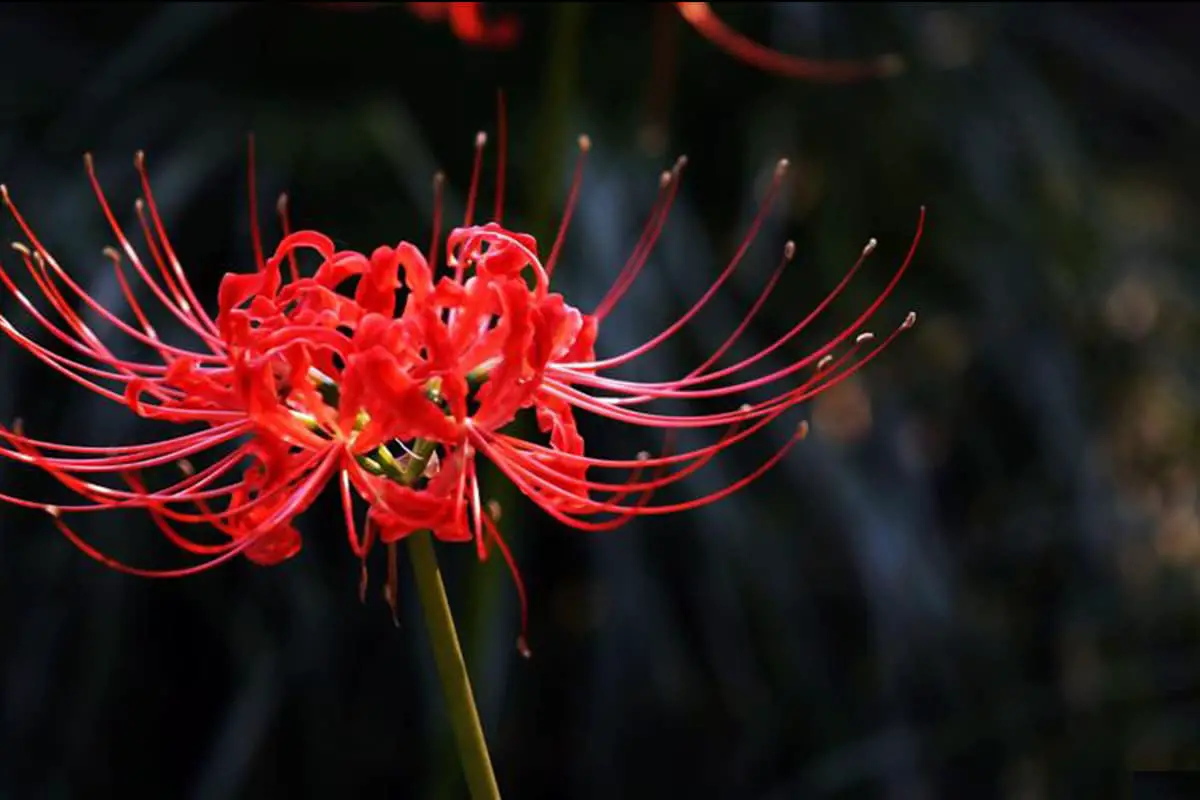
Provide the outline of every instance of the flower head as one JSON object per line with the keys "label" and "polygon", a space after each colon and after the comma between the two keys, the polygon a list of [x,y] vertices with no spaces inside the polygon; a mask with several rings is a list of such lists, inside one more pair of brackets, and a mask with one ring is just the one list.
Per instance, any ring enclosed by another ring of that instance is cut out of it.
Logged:
{"label": "flower head", "polygon": [[[472,221],[486,136],[479,135],[465,222],[445,236],[445,267],[440,269],[441,179],[437,178],[433,243],[426,252],[405,241],[366,253],[337,249],[330,237],[313,230],[292,231],[281,199],[282,240],[270,257],[264,257],[257,225],[252,225],[256,269],[223,277],[212,317],[196,296],[166,236],[140,153],[135,161],[145,197],[135,207],[150,261],[143,260],[118,223],[88,158],[86,171],[119,246],[105,251],[126,299],[130,321],[88,296],[40,242],[4,189],[2,197],[28,242],[14,247],[53,314],[34,304],[2,267],[0,280],[57,348],[42,343],[0,316],[0,330],[45,364],[86,388],[143,416],[198,429],[149,444],[96,448],[31,439],[19,425],[0,431],[0,455],[43,469],[83,499],[69,506],[0,495],[3,500],[48,511],[59,529],[90,556],[134,574],[173,576],[195,573],[240,554],[259,564],[276,564],[298,553],[302,540],[294,522],[330,481],[338,484],[351,550],[365,562],[375,540],[391,545],[416,531],[430,530],[442,541],[473,542],[481,559],[498,548],[524,591],[497,524],[499,509],[483,500],[477,463],[480,456],[492,461],[530,500],[559,521],[583,531],[611,530],[636,517],[684,511],[718,501],[752,482],[781,460],[808,429],[804,422],[750,473],[691,500],[655,504],[654,492],[691,476],[724,450],[757,434],[794,408],[859,371],[915,321],[911,313],[880,342],[863,330],[908,268],[920,236],[920,225],[906,259],[874,301],[824,346],[797,358],[789,345],[841,293],[876,245],[869,243],[847,275],[816,308],[766,348],[721,366],[770,295],[796,248],[789,242],[759,298],[721,346],[697,368],[653,381],[634,381],[616,373],[672,338],[695,318],[740,266],[785,178],[787,161],[778,162],[765,199],[735,255],[693,306],[656,336],[627,351],[599,356],[604,324],[652,254],[680,185],[685,159],[661,175],[659,196],[639,243],[600,304],[585,314],[551,286],[577,200],[589,139],[581,136],[579,160],[557,236],[545,257],[533,236],[503,227],[503,167],[499,169],[494,217],[483,225]],[[65,521],[68,514],[133,507],[146,509],[169,541],[204,560],[198,565],[164,572],[130,567],[96,551]],[[578,411],[666,435],[662,454],[612,459],[589,454],[575,418]],[[198,341],[192,350],[162,340],[128,280],[130,267],[160,305]],[[136,361],[116,355],[72,308],[76,299],[155,358]],[[542,436],[534,442],[506,431],[514,418],[531,410]],[[673,433],[714,431],[713,441],[676,451],[669,446]],[[222,535],[218,543],[197,542],[179,531],[180,523],[209,525]],[[708,413],[655,411],[661,400],[715,403]],[[143,473],[173,463],[180,474],[165,487],[151,488]],[[197,470],[193,460],[208,450],[212,464]],[[312,256],[314,270],[300,269],[301,256]],[[356,506],[367,508],[360,536]]]}
{"label": "flower head", "polygon": [[[824,82],[847,82],[876,77],[890,77],[904,70],[903,60],[893,53],[862,60],[830,60],[814,59],[782,53],[760,44],[740,33],[721,20],[709,3],[679,2],[673,4],[683,19],[702,36],[727,54],[748,65],[783,77]],[[511,15],[489,20],[482,10],[483,3],[449,2],[410,2],[405,4],[410,12],[426,22],[446,22],[456,38],[469,45],[492,48],[507,48],[515,45],[520,36],[520,24]],[[343,10],[369,10],[387,4],[377,3],[322,3],[325,7]]]}

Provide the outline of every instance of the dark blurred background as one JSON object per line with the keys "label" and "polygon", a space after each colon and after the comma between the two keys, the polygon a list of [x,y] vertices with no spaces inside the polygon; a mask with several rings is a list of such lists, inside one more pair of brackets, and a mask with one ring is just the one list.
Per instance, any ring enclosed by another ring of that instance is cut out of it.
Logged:
{"label": "dark blurred background", "polygon": [[[785,52],[834,59],[902,53],[910,69],[899,78],[833,86],[786,80],[738,64],[688,28],[669,5],[487,4],[488,14],[518,16],[524,35],[513,51],[473,50],[395,4],[372,11],[337,11],[310,4],[4,4],[0,9],[0,176],[48,246],[97,298],[124,307],[101,248],[112,242],[79,161],[89,150],[124,222],[138,193],[131,155],[144,147],[171,238],[201,297],[213,298],[221,273],[251,267],[245,184],[245,132],[258,134],[260,214],[274,246],[273,198],[287,190],[297,226],[318,228],[354,250],[429,236],[432,173],[446,170],[452,216],[462,207],[476,130],[495,131],[497,88],[506,90],[510,128],[508,222],[549,242],[560,214],[579,132],[594,142],[579,208],[555,282],[574,304],[590,310],[631,252],[664,170],[680,152],[691,159],[674,215],[648,268],[601,333],[602,355],[650,338],[702,293],[732,255],[779,156],[792,159],[788,188],[742,268],[699,323],[640,363],[635,377],[654,380],[692,368],[738,323],[790,237],[798,258],[744,346],[769,344],[834,286],[872,235],[881,245],[862,276],[785,359],[851,323],[902,260],[923,203],[930,221],[914,267],[875,323],[881,334],[916,309],[919,324],[860,376],[805,408],[814,434],[761,483],[718,505],[593,536],[562,529],[490,473],[487,480],[531,593],[531,661],[514,651],[520,616],[502,561],[477,564],[471,546],[440,550],[500,783],[507,797],[992,797],[1119,797],[1132,769],[1200,768],[1200,515],[1195,350],[1200,331],[1196,183],[1200,176],[1196,6],[1183,4],[716,4],[729,24]],[[303,517],[304,552],[278,569],[237,562],[187,580],[151,581],[117,575],[82,556],[40,514],[0,510],[0,798],[466,797],[425,633],[406,569],[398,630],[378,594],[381,559],[367,605],[357,602],[358,571],[332,493]],[[23,416],[32,436],[95,444],[143,441],[150,430],[125,409],[72,386],[6,340],[0,416]],[[90,539],[140,563],[173,564],[147,518],[130,513],[80,523]],[[731,454],[672,497],[700,494],[745,472],[789,432],[783,425],[771,440]],[[583,429],[610,455],[656,446],[656,434],[589,423]],[[6,492],[45,495],[50,482],[5,462],[0,474]],[[2,312],[28,324],[9,295]]]}

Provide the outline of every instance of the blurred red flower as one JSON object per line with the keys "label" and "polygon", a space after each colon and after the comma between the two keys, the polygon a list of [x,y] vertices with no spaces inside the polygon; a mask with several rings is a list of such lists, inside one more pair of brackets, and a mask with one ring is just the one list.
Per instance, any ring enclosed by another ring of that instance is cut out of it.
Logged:
{"label": "blurred red flower", "polygon": [[[680,3],[673,3],[684,20],[714,45],[738,60],[762,70],[786,77],[816,81],[843,82],[896,75],[903,70],[903,61],[893,53],[865,60],[833,60],[813,59],[782,53],[762,45],[739,33],[721,20],[709,3]],[[428,22],[447,22],[453,34],[462,41],[475,46],[505,48],[515,45],[520,35],[520,23],[510,15],[488,20],[482,9],[483,3],[449,2],[410,2],[404,4],[412,13]],[[390,4],[384,3],[345,2],[319,4],[325,7],[346,10],[369,10]]]}

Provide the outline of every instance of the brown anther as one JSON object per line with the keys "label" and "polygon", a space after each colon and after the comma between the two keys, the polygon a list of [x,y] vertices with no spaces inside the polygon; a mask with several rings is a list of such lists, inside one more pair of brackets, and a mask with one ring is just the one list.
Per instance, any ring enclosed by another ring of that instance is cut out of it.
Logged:
{"label": "brown anther", "polygon": [[872,237],[864,247],[862,253],[863,256],[867,256],[873,252],[877,246],[877,240]]}
{"label": "brown anther", "polygon": [[477,149],[482,148],[486,145],[487,141],[487,136],[486,132],[481,131],[477,133],[475,140],[475,146]]}
{"label": "brown anther", "polygon": [[774,173],[775,180],[782,179],[788,170],[790,163],[787,158],[778,160]]}
{"label": "brown anther", "polygon": [[145,203],[144,199],[139,197],[135,199],[134,205],[135,211],[138,215],[144,213],[145,207]]}
{"label": "brown anther", "polygon": [[287,193],[281,193],[278,198],[276,204],[277,213],[282,214],[286,214],[289,204],[289,198]]}
{"label": "brown anther", "polygon": [[435,188],[439,188],[444,184],[445,180],[445,173],[439,170],[433,174],[433,184]]}
{"label": "brown anther", "polygon": [[823,371],[835,358],[831,355],[824,355],[818,362],[816,368],[817,372]]}
{"label": "brown anther", "polygon": [[493,522],[499,522],[502,515],[502,509],[500,503],[495,499],[489,499],[486,504],[489,515]]}
{"label": "brown anther", "polygon": [[801,421],[797,426],[795,434],[796,439],[801,440],[807,437],[810,427],[808,421]]}
{"label": "brown anther", "polygon": [[195,474],[195,470],[193,464],[187,459],[181,459],[176,463],[181,472],[186,476],[191,476]]}
{"label": "brown anther", "polygon": [[17,417],[13,419],[12,430],[17,436],[24,436],[24,425],[23,418]]}
{"label": "brown anther", "polygon": [[591,150],[591,142],[590,137],[586,134],[581,134],[578,138],[578,146],[581,151],[585,153]]}
{"label": "brown anther", "polygon": [[636,453],[636,460],[641,461],[648,461],[652,455],[647,451],[643,450]]}
{"label": "brown anther", "polygon": [[524,635],[522,635],[517,638],[516,645],[518,651],[523,658],[530,659],[532,656],[532,652],[528,645],[527,641]]}
{"label": "brown anther", "polygon": [[135,170],[142,171],[145,167],[145,155],[144,151],[139,149],[135,154],[134,159]]}
{"label": "brown anther", "polygon": [[886,54],[879,57],[877,61],[877,66],[878,74],[882,77],[895,77],[905,72],[907,68],[906,63],[902,57],[896,54]]}
{"label": "brown anther", "polygon": [[397,605],[397,599],[394,595],[390,584],[383,585],[383,596],[385,601],[391,609],[393,623],[398,629],[400,626]]}
{"label": "brown anther", "polygon": [[914,326],[917,319],[916,312],[910,310],[901,326],[902,330],[910,328]]}
{"label": "brown anther", "polygon": [[121,258],[120,253],[113,246],[105,246],[101,251],[104,256],[115,262],[120,262]]}
{"label": "brown anther", "polygon": [[744,413],[750,412],[754,407],[748,403],[744,403],[739,406],[738,411]]}
{"label": "brown anther", "polygon": [[864,332],[856,336],[855,340],[856,344],[860,344],[868,342],[875,338],[874,334],[870,332]]}
{"label": "brown anther", "polygon": [[663,171],[660,175],[659,184],[660,182],[660,189],[664,189],[671,184],[673,176],[670,171]]}
{"label": "brown anther", "polygon": [[31,251],[29,247],[22,243],[18,242],[13,242],[11,245],[15,251],[27,257],[31,255]]}
{"label": "brown anther", "polygon": [[3,184],[0,184],[0,198],[6,206],[11,206],[11,201],[7,187]]}
{"label": "brown anther", "polygon": [[51,516],[57,519],[61,517],[61,510],[55,505],[48,505],[44,507],[45,512]]}
{"label": "brown anther", "polygon": [[796,246],[794,242],[789,240],[785,245],[784,250],[784,258],[789,261],[794,258],[796,250]]}
{"label": "brown anther", "polygon": [[85,165],[85,169],[89,172],[94,172],[94,160],[92,152],[85,152],[83,155],[83,160]]}

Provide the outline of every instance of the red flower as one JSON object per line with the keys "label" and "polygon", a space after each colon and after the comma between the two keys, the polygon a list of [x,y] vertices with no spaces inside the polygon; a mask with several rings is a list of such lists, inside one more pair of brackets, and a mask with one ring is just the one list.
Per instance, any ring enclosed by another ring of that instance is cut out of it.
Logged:
{"label": "red flower", "polygon": [[757,43],[732,29],[717,16],[709,3],[680,2],[675,4],[683,19],[713,44],[738,60],[762,70],[786,77],[816,81],[843,82],[873,77],[889,77],[903,71],[904,63],[897,55],[889,54],[868,60],[840,61],[813,59],[781,53]]}
{"label": "red flower", "polygon": [[[709,3],[673,3],[684,20],[709,41],[734,58],[762,70],[786,77],[827,82],[847,82],[873,77],[889,77],[904,70],[903,60],[892,53],[872,59],[841,61],[811,59],[782,53],[757,43],[731,28],[718,17]],[[443,2],[411,2],[405,4],[412,13],[427,22],[447,21],[453,34],[463,42],[477,46],[505,48],[515,45],[520,33],[519,23],[511,16],[488,21],[482,11],[483,3]],[[379,3],[346,2],[319,4],[326,7],[347,10],[370,10],[387,4]]]}
{"label": "red flower", "polygon": [[[67,507],[1,495],[0,499],[48,511],[61,531],[93,558],[135,574],[174,576],[197,572],[241,553],[261,565],[279,563],[301,548],[293,521],[336,476],[353,553],[365,560],[375,538],[389,544],[425,528],[444,541],[474,541],[481,559],[495,543],[522,585],[479,486],[476,455],[488,457],[539,507],[567,525],[586,531],[611,530],[637,516],[666,514],[710,504],[751,483],[779,461],[806,430],[806,425],[748,475],[692,500],[652,506],[653,492],[694,474],[723,450],[746,440],[790,410],[860,370],[916,319],[912,315],[878,344],[862,329],[898,283],[916,250],[921,224],[907,257],[877,298],[848,327],[817,350],[759,375],[751,370],[783,349],[840,294],[874,247],[872,240],[845,278],[813,311],[770,346],[726,366],[717,367],[760,310],[795,250],[789,241],[778,267],[747,315],[711,357],[684,375],[657,381],[635,381],[610,374],[669,340],[698,314],[738,267],[779,190],[787,165],[780,161],[760,211],[733,259],[690,310],[654,338],[626,352],[597,358],[596,345],[602,323],[629,288],[655,246],[680,183],[684,159],[661,177],[661,193],[637,248],[594,311],[583,314],[549,286],[579,193],[586,137],[557,237],[544,261],[534,238],[502,227],[503,166],[498,172],[494,221],[472,225],[485,136],[479,135],[465,224],[446,237],[447,274],[435,279],[441,214],[439,179],[433,242],[428,257],[410,243],[379,247],[370,255],[336,249],[329,238],[315,231],[291,232],[281,203],[285,236],[272,256],[264,260],[257,225],[251,225],[258,270],[222,278],[215,319],[197,299],[163,230],[140,153],[136,161],[146,200],[136,206],[153,267],[143,261],[118,225],[87,158],[88,174],[121,249],[107,251],[136,325],[128,323],[86,294],[43,246],[3,190],[4,200],[29,242],[16,250],[61,324],[35,306],[1,267],[0,279],[23,307],[69,354],[41,345],[0,316],[0,330],[55,370],[146,418],[204,425],[204,429],[146,445],[94,448],[40,441],[0,427],[0,454],[43,469],[87,501]],[[92,549],[63,519],[63,513],[145,507],[171,542],[208,560],[195,567],[163,572],[130,568]],[[574,417],[576,410],[668,434],[685,429],[719,431],[716,441],[679,452],[614,460],[587,455]],[[158,300],[201,343],[192,351],[160,339],[128,283],[125,259]],[[157,354],[157,363],[120,357],[76,314],[67,298],[76,298],[127,337]],[[719,402],[721,409],[706,413],[658,413],[642,408],[663,399]],[[525,409],[533,409],[545,442],[525,441],[503,431]],[[149,489],[141,473],[174,462],[183,467],[183,476],[163,489]],[[226,537],[220,544],[197,543],[177,531],[177,523],[210,524]],[[221,447],[232,449],[202,470],[191,466],[196,453]],[[297,256],[314,252],[320,262],[310,277],[301,276]],[[355,521],[354,496],[368,504],[367,524],[360,538]],[[121,479],[123,489],[94,482],[103,473]],[[743,403],[757,389],[767,397]]]}
{"label": "red flower", "polygon": [[447,21],[455,37],[468,44],[485,47],[507,48],[515,44],[520,34],[520,25],[513,17],[504,17],[493,20],[486,20],[482,11],[483,3],[473,2],[411,2],[406,4],[412,13],[427,22]]}

